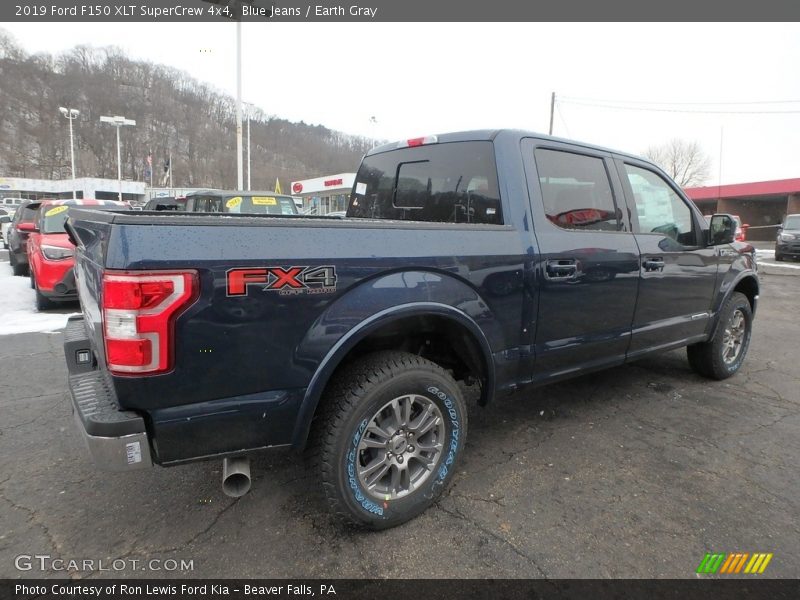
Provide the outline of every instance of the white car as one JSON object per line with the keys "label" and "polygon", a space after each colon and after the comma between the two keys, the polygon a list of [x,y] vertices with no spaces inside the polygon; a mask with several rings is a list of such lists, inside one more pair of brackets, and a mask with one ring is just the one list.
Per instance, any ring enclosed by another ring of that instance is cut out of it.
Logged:
{"label": "white car", "polygon": [[2,239],[3,247],[8,250],[8,239],[7,237],[14,211],[0,208],[0,238]]}

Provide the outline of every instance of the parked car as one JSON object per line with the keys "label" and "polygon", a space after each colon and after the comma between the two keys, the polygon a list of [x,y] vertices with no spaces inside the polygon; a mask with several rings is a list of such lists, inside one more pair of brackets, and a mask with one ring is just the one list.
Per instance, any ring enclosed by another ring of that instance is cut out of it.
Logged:
{"label": "parked car", "polygon": [[776,261],[782,261],[788,257],[795,258],[800,258],[800,214],[790,214],[785,217],[778,231],[775,247],[775,257]]}
{"label": "parked car", "polygon": [[9,261],[14,275],[19,276],[28,276],[27,244],[27,240],[30,233],[34,227],[34,221],[36,214],[36,208],[30,208],[31,202],[26,200],[17,208],[8,230],[4,237],[8,244],[9,256]]}
{"label": "parked car", "polygon": [[8,231],[11,224],[12,216],[7,213],[9,212],[0,208],[0,240],[2,241],[4,249],[8,249],[9,247],[7,239]]}
{"label": "parked car", "polygon": [[0,200],[0,206],[5,207],[13,206],[16,207],[23,203],[23,199],[15,197],[7,197]]}
{"label": "parked car", "polygon": [[740,242],[746,242],[747,231],[750,226],[749,224],[743,224],[740,215],[732,215],[736,224],[735,241]]}
{"label": "parked car", "polygon": [[75,270],[84,314],[69,321],[64,347],[77,423],[99,467],[122,470],[216,458],[223,460],[223,490],[240,496],[250,488],[248,453],[274,447],[315,448],[318,480],[334,513],[356,525],[380,529],[410,520],[435,502],[457,472],[467,438],[467,410],[459,381],[480,386],[480,404],[522,387],[557,381],[686,346],[690,366],[702,376],[720,380],[736,374],[747,355],[760,284],[751,257],[731,250],[736,226],[730,214],[713,215],[707,229],[697,208],[660,168],[648,161],[614,151],[525,132],[504,130],[468,132],[414,139],[369,150],[357,172],[345,219],[242,215],[233,220],[206,214],[103,213],[76,208],[68,226],[78,244]]}
{"label": "parked car", "polygon": [[85,200],[49,200],[41,202],[32,202],[28,207],[37,211],[27,243],[27,255],[32,288],[35,289],[36,308],[41,311],[53,308],[56,302],[77,300],[77,291],[73,272],[75,248],[64,227],[70,207],[81,206],[101,210],[130,210],[130,204],[126,202],[84,199]]}
{"label": "parked car", "polygon": [[299,214],[293,197],[269,191],[240,191],[208,190],[186,194],[185,212],[218,212],[234,214],[266,214],[287,216]]}
{"label": "parked car", "polygon": [[146,203],[143,209],[147,211],[161,211],[165,210],[174,211],[181,211],[185,210],[186,198],[182,196],[180,197],[163,197],[153,198]]}

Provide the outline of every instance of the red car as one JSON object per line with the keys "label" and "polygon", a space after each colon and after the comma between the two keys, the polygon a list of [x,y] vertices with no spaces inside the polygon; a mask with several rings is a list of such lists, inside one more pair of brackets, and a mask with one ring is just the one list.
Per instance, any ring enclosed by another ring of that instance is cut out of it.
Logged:
{"label": "red car", "polygon": [[30,204],[29,208],[37,210],[35,219],[27,241],[27,255],[31,280],[31,287],[36,290],[36,306],[39,311],[53,308],[56,302],[77,300],[77,293],[73,271],[75,247],[69,239],[64,227],[70,206],[79,206],[102,210],[119,210],[130,209],[130,203],[107,200],[87,200],[48,200]]}
{"label": "red car", "polygon": [[743,224],[740,215],[733,215],[736,225],[735,237],[735,241],[741,242],[745,242],[746,240],[747,229],[749,228],[749,224]]}

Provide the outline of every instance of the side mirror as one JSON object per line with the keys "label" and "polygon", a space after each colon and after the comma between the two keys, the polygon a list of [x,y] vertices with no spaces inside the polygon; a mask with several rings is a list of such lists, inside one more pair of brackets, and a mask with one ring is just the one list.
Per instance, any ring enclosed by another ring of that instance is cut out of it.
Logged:
{"label": "side mirror", "polygon": [[711,218],[709,232],[709,246],[729,244],[733,242],[735,238],[736,227],[736,223],[732,215],[726,214],[714,214]]}
{"label": "side mirror", "polygon": [[30,232],[34,232],[38,231],[34,222],[19,222],[16,227],[18,231]]}
{"label": "side mirror", "polygon": [[11,222],[11,218],[7,216],[0,216],[0,223],[9,223]]}

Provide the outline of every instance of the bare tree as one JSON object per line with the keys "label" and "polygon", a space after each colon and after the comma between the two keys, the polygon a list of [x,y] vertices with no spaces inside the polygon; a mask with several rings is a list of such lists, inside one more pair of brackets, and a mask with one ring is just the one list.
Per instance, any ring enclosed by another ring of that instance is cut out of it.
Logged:
{"label": "bare tree", "polygon": [[676,138],[662,145],[648,147],[644,155],[658,165],[682,187],[688,187],[701,185],[708,179],[711,165],[711,161],[709,157],[702,149],[698,143]]}

